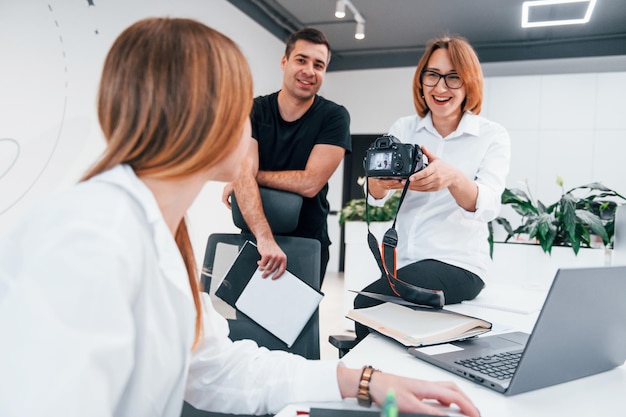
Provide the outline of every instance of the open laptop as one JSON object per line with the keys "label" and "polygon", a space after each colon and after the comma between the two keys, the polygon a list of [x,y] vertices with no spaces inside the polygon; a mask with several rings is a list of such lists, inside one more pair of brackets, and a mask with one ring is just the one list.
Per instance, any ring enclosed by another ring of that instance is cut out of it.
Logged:
{"label": "open laptop", "polygon": [[[626,266],[560,269],[557,273],[531,335],[520,332],[506,333],[424,348],[410,348],[409,352],[416,357],[506,395],[513,395],[553,385],[606,371],[622,365],[626,359],[626,303],[623,298],[626,293]],[[496,372],[489,374],[485,373],[487,365],[495,365],[503,358]]]}

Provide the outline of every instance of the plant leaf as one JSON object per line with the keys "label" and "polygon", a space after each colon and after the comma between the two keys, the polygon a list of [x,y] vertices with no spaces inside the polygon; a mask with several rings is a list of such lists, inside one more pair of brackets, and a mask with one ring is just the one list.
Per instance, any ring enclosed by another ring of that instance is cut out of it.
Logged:
{"label": "plant leaf", "polygon": [[579,220],[589,226],[594,233],[600,236],[605,244],[609,244],[609,237],[602,221],[599,217],[592,213],[588,211],[582,210],[576,210],[575,214]]}
{"label": "plant leaf", "polygon": [[546,213],[544,213],[537,218],[537,230],[536,237],[545,252],[551,253],[551,248],[555,238],[557,234],[557,228],[555,224],[556,220],[554,216]]}
{"label": "plant leaf", "polygon": [[561,197],[560,202],[560,219],[561,224],[567,235],[569,240],[573,242],[577,240],[576,237],[576,225],[577,221],[576,216],[576,209],[575,198],[570,194],[566,193]]}
{"label": "plant leaf", "polygon": [[501,199],[501,204],[510,204],[515,211],[522,216],[527,216],[531,214],[536,214],[537,210],[534,206],[530,200],[529,196],[523,191],[515,188],[513,189],[505,189],[502,194]]}

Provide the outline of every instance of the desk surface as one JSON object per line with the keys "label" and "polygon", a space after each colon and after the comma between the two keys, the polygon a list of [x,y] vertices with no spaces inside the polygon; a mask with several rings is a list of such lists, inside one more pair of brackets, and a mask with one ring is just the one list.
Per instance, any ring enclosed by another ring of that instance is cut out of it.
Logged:
{"label": "desk surface", "polygon": [[[480,410],[483,417],[516,417],[595,416],[626,416],[626,364],[610,371],[546,388],[508,397],[424,362],[410,355],[405,347],[391,339],[378,334],[370,334],[341,360],[348,366],[358,368],[368,364],[384,371],[426,380],[451,380],[458,384],[470,397]],[[523,314],[470,305],[456,305],[445,308],[467,314],[483,318],[494,323],[494,332],[518,330],[530,333],[538,316],[538,312]],[[290,417],[291,413],[286,409],[276,416]]]}

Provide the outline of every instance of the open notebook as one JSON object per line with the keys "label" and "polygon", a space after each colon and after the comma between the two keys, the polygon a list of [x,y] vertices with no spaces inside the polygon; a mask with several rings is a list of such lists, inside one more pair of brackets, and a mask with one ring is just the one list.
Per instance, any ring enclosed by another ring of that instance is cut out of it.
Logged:
{"label": "open notebook", "polygon": [[492,323],[482,319],[442,309],[435,309],[417,306],[398,297],[386,296],[364,292],[357,292],[361,294],[386,301],[381,304],[370,307],[349,310],[347,317],[399,342],[408,347],[425,346],[466,339],[491,331]]}

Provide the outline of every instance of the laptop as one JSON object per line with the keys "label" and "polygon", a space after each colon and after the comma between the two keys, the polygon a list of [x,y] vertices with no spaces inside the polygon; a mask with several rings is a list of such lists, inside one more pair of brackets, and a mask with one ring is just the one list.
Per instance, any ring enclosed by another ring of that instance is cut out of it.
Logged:
{"label": "laptop", "polygon": [[[624,364],[626,357],[626,305],[623,298],[626,293],[626,266],[609,266],[605,267],[559,269],[531,334],[513,332],[475,338],[433,347],[409,348],[409,352],[416,357],[479,384],[506,395],[514,395],[554,385],[610,370]],[[487,370],[489,366],[496,367],[495,371]]]}

